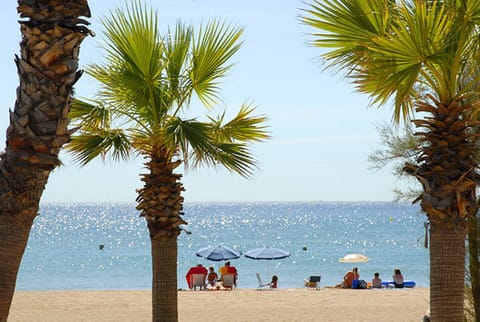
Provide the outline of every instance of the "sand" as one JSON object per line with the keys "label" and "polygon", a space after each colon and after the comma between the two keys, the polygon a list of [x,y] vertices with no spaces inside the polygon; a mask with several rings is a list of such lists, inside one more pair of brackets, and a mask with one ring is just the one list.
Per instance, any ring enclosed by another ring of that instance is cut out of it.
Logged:
{"label": "sand", "polygon": [[[394,322],[409,321],[420,321],[429,307],[429,288],[368,290],[348,290],[328,288],[322,288],[321,290],[299,289],[283,289],[258,291],[253,289],[238,289],[234,291],[179,291],[179,321],[273,321],[277,322],[284,321],[292,322],[297,321],[390,321]],[[17,291],[14,297],[8,322],[43,321],[53,322],[84,321],[151,321],[151,293],[147,291],[72,291],[28,292]]]}

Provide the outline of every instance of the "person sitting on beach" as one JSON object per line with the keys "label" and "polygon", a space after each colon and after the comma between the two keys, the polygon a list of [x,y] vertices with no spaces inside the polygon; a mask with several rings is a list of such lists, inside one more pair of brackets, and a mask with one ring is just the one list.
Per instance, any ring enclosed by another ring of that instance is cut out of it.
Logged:
{"label": "person sitting on beach", "polygon": [[212,266],[209,267],[209,272],[207,277],[208,283],[210,286],[215,287],[216,283],[218,279],[218,275],[217,274],[214,270],[214,267]]}
{"label": "person sitting on beach", "polygon": [[190,268],[185,277],[189,288],[192,289],[193,287],[193,280],[192,275],[195,274],[202,274],[204,279],[204,281],[208,273],[206,268],[201,265],[203,264],[198,264],[197,266],[193,267]]}
{"label": "person sitting on beach", "polygon": [[223,275],[227,273],[228,271],[228,266],[230,266],[230,262],[227,261],[223,266],[219,268],[220,280],[221,282],[222,280]]}
{"label": "person sitting on beach", "polygon": [[228,268],[227,273],[229,274],[233,274],[234,276],[234,284],[236,288],[237,285],[237,281],[238,275],[236,267],[229,265]]}
{"label": "person sitting on beach", "polygon": [[372,288],[382,288],[382,281],[379,276],[379,273],[377,272],[375,273],[374,274],[374,278],[372,280]]}
{"label": "person sitting on beach", "polygon": [[394,284],[395,288],[403,288],[404,286],[404,279],[402,274],[400,270],[401,269],[396,268],[394,271],[394,275],[392,277]]}
{"label": "person sitting on beach", "polygon": [[270,288],[277,288],[278,278],[275,274],[274,276],[273,274],[272,279],[270,283]]}
{"label": "person sitting on beach", "polygon": [[342,284],[342,288],[352,288],[353,281],[355,280],[359,280],[359,275],[357,266],[352,269],[353,270],[348,272],[344,275]]}
{"label": "person sitting on beach", "polygon": [[223,281],[223,276],[226,274],[233,274],[234,276],[234,283],[235,287],[237,285],[236,283],[238,275],[237,271],[235,267],[231,265],[229,261],[227,261],[219,270],[221,280]]}

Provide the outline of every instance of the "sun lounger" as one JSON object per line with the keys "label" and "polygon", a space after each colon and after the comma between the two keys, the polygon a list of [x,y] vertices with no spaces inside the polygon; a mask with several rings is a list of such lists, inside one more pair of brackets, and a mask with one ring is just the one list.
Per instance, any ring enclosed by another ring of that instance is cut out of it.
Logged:
{"label": "sun lounger", "polygon": [[310,289],[314,289],[319,290],[320,288],[320,284],[321,276],[310,276],[309,278],[304,280],[304,286]]}
{"label": "sun lounger", "polygon": [[256,273],[257,280],[258,282],[258,286],[257,290],[261,290],[265,288],[271,289],[271,284],[269,283],[263,283],[263,282],[259,273]]}
{"label": "sun lounger", "polygon": [[224,274],[222,280],[222,284],[224,288],[228,288],[232,290],[234,290],[235,286],[235,275],[233,274]]}
{"label": "sun lounger", "polygon": [[205,275],[201,274],[191,274],[190,276],[192,288],[195,291],[198,286],[201,291],[206,286],[205,279]]}

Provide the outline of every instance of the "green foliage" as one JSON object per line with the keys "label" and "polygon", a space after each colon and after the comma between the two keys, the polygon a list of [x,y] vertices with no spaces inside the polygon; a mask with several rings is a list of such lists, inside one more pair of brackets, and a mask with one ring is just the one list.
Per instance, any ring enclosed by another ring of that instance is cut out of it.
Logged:
{"label": "green foliage", "polygon": [[400,135],[397,130],[389,125],[385,124],[377,127],[377,131],[383,148],[375,150],[369,155],[368,159],[373,168],[383,168],[388,163],[392,161],[398,161],[401,165],[400,171],[406,162],[415,162],[415,159],[421,154],[421,144],[414,134],[410,126],[406,126],[403,132]]}
{"label": "green foliage", "polygon": [[477,95],[476,86],[480,75],[470,67],[478,65],[479,55],[474,53],[479,44],[478,29],[480,2],[475,0],[455,1],[407,1],[373,0],[358,1],[354,0],[316,0],[305,10],[304,23],[321,32],[312,33],[314,46],[323,47],[329,50],[321,56],[329,63],[328,67],[336,67],[343,71],[360,92],[370,95],[373,104],[384,105],[394,102],[394,121],[408,120],[412,113],[415,100],[433,95],[441,102],[447,104],[460,97],[466,99]]}
{"label": "green foliage", "polygon": [[412,128],[408,125],[401,131],[397,128],[387,124],[377,125],[377,130],[381,143],[381,147],[371,152],[368,157],[371,169],[379,169],[384,168],[387,164],[393,165],[393,174],[399,178],[413,181],[411,187],[406,189],[394,189],[395,197],[396,200],[402,200],[410,202],[416,198],[420,193],[421,187],[418,186],[418,182],[411,176],[404,176],[403,168],[407,162],[414,163],[420,155],[422,150],[422,146],[418,139],[414,134]]}
{"label": "green foliage", "polygon": [[224,23],[211,23],[206,25],[202,25],[198,34],[194,39],[194,44],[192,50],[193,62],[190,74],[192,85],[202,102],[207,106],[211,106],[216,103],[219,90],[219,81],[232,66],[228,62],[230,58],[239,50],[241,43],[238,41],[243,31],[232,28]]}
{"label": "green foliage", "polygon": [[78,130],[67,148],[72,151],[77,162],[83,165],[99,156],[103,158],[111,154],[115,160],[124,159],[137,154],[150,155],[158,148],[166,149],[171,157],[180,156],[187,165],[221,165],[244,176],[252,175],[256,162],[249,150],[252,143],[266,140],[268,136],[265,116],[253,116],[255,109],[251,104],[244,104],[230,121],[224,120],[225,110],[218,116],[207,115],[206,121],[182,116],[188,111],[194,94],[211,112],[219,99],[221,81],[232,66],[231,59],[240,47],[242,30],[231,26],[225,22],[214,20],[201,25],[198,31],[180,22],[163,37],[158,32],[158,21],[156,13],[136,2],[125,9],[117,9],[111,12],[111,16],[103,19],[105,61],[89,66],[85,72],[101,84],[94,99],[76,99],[69,116]]}

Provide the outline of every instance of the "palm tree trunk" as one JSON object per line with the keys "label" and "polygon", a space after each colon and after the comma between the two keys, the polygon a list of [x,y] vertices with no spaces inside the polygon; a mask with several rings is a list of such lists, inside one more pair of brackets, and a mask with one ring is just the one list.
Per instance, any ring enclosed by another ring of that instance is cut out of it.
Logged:
{"label": "palm tree trunk", "polygon": [[430,281],[431,321],[463,321],[464,312],[463,308],[464,300],[465,258],[465,233],[461,230],[457,230],[450,228],[445,228],[445,225],[433,223],[431,223],[430,248]]}
{"label": "palm tree trunk", "polygon": [[154,322],[162,321],[169,322],[178,322],[177,295],[177,238],[181,231],[181,225],[187,224],[181,217],[183,213],[183,198],[181,194],[184,190],[183,186],[180,180],[182,176],[173,172],[181,163],[180,159],[172,162],[172,157],[167,148],[161,146],[154,148],[150,155],[145,157],[151,160],[145,164],[150,173],[142,175],[142,181],[144,181],[144,187],[138,191],[137,208],[145,218],[147,222],[152,246],[152,267],[153,271],[152,290],[152,316]]}
{"label": "palm tree trunk", "polygon": [[475,315],[475,321],[480,322],[480,283],[479,246],[478,248],[480,233],[478,220],[476,215],[470,218],[468,229],[468,244],[469,262],[469,266],[471,282],[471,288],[473,300],[473,307]]}
{"label": "palm tree trunk", "polygon": [[[14,220],[16,218],[0,212],[0,243],[2,251],[0,255],[0,321],[3,322],[7,321],[9,311],[12,299],[15,289],[17,273],[19,269],[20,264],[27,242],[33,217],[31,214],[25,214],[25,220]],[[15,234],[10,233],[14,230]]]}
{"label": "palm tree trunk", "polygon": [[465,262],[466,251],[465,244],[466,231],[471,217],[475,216],[477,212],[476,191],[476,182],[480,182],[476,170],[478,165],[475,157],[478,137],[472,129],[478,122],[470,121],[463,113],[471,107],[460,100],[445,105],[429,96],[434,105],[428,102],[418,102],[416,111],[420,113],[430,113],[431,117],[414,121],[416,126],[425,130],[416,134],[424,144],[422,154],[417,160],[418,165],[408,164],[403,169],[417,178],[423,186],[423,193],[415,201],[421,200],[421,208],[426,214],[430,222],[431,231],[430,266],[430,289],[431,321],[462,321],[464,312]]}
{"label": "palm tree trunk", "polygon": [[40,1],[18,0],[18,11],[23,19],[21,25],[22,40],[20,44],[21,57],[15,57],[20,81],[14,111],[10,113],[10,124],[7,131],[5,152],[0,157],[0,322],[7,319],[20,263],[24,252],[33,221],[38,212],[40,199],[51,171],[60,164],[58,154],[63,144],[69,140],[71,134],[67,127],[73,85],[82,73],[77,73],[79,46],[90,30],[81,24],[89,24],[77,17],[81,16],[90,17],[90,11],[86,0],[63,1],[59,0]]}
{"label": "palm tree trunk", "polygon": [[151,240],[152,262],[152,271],[153,275],[152,282],[152,321],[158,322],[162,321],[167,322],[178,321],[177,304],[177,238],[162,237],[162,238]]}

